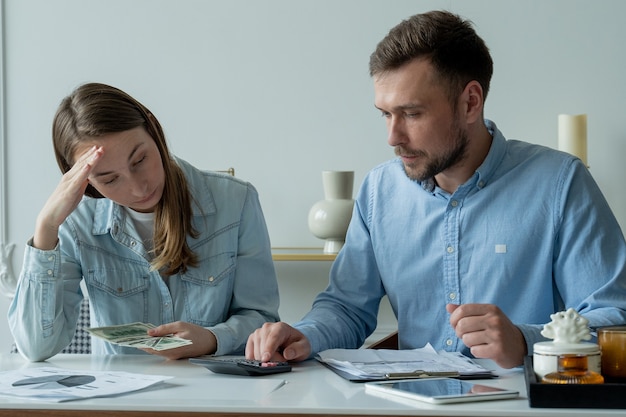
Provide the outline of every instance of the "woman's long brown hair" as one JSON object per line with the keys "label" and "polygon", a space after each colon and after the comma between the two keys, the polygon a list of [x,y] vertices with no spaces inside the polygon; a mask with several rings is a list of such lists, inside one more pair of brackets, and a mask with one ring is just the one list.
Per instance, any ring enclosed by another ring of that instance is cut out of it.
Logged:
{"label": "woman's long brown hair", "polygon": [[[151,263],[151,267],[166,276],[186,272],[187,268],[197,264],[197,257],[187,244],[187,235],[194,237],[198,235],[192,224],[192,198],[185,178],[180,168],[173,159],[169,152],[163,131],[158,121],[146,107],[126,93],[112,86],[96,83],[89,83],[79,87],[62,101],[54,117],[52,134],[55,154],[60,169],[64,174],[71,168],[75,151],[80,143],[102,135],[124,131],[142,126],[154,140],[161,155],[165,176],[163,195],[156,208],[154,228],[154,258]],[[85,194],[95,198],[104,198],[93,186],[88,185]]]}

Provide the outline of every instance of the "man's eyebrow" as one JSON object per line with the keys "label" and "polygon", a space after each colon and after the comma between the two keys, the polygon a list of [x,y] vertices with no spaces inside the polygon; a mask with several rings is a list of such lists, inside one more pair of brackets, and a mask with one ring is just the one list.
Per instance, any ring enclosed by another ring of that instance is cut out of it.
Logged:
{"label": "man's eyebrow", "polygon": [[[128,157],[128,161],[130,162],[137,151],[142,145],[144,143],[139,143],[132,149]],[[111,171],[104,171],[106,172],[102,172],[94,173],[93,176],[96,177],[100,177],[112,174],[115,172]]]}
{"label": "man's eyebrow", "polygon": [[391,110],[383,109],[376,105],[374,107],[379,110],[384,112],[393,111],[413,110],[419,108],[424,107],[425,106],[415,103],[409,103],[405,104],[392,107],[392,109]]}

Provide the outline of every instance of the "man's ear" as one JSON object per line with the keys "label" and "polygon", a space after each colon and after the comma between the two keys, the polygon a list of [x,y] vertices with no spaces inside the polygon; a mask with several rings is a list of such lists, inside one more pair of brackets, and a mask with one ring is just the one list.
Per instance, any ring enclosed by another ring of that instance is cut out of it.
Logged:
{"label": "man's ear", "polygon": [[483,117],[484,97],[482,87],[479,82],[474,80],[469,82],[466,86],[461,95],[461,102],[462,106],[460,108],[464,110],[464,115],[468,124],[472,124],[478,121],[481,121]]}

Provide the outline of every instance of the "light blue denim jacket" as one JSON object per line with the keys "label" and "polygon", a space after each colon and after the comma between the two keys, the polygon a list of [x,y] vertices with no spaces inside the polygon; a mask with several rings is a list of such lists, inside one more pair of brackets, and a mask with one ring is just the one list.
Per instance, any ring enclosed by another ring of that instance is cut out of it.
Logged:
{"label": "light blue denim jacket", "polygon": [[312,346],[312,354],[328,348],[357,348],[376,327],[380,298],[387,295],[398,320],[400,348],[418,348],[429,342],[438,350],[469,352],[450,325],[445,304],[484,303],[497,304],[522,332],[531,355],[534,343],[545,339],[539,334],[544,324],[550,322],[550,314],[572,307],[588,319],[591,327],[626,323],[626,244],[620,227],[587,168],[576,157],[537,145],[506,139],[491,121],[485,121],[494,139],[487,157],[471,178],[451,195],[438,187],[433,180],[418,182],[407,178],[401,161],[397,159],[381,164],[368,174],[358,194],[345,243],[331,269],[329,286],[315,301],[312,309],[296,327],[307,336]]}
{"label": "light blue denim jacket", "polygon": [[[122,207],[107,199],[85,198],[59,229],[59,244],[54,250],[42,251],[27,245],[16,294],[8,312],[9,324],[19,351],[32,361],[45,360],[62,350],[73,338],[82,297],[80,283],[84,278],[90,301],[92,326],[106,326],[140,321],[158,325],[180,320],[204,327],[212,331],[217,339],[217,355],[243,352],[248,335],[265,322],[278,320],[279,295],[268,233],[256,190],[251,184],[227,175],[200,171],[184,161],[177,159],[187,179],[193,200],[193,225],[200,234],[195,238],[188,237],[187,241],[199,260],[199,265],[183,274],[176,274],[164,280],[159,273],[150,270],[149,258],[132,220]],[[143,353],[140,349],[120,347],[92,337],[92,354]]]}

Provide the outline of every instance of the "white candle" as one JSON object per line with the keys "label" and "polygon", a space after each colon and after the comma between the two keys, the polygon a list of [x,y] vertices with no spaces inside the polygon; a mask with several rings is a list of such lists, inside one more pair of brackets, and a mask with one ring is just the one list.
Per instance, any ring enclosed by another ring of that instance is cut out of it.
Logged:
{"label": "white candle", "polygon": [[587,166],[587,114],[573,115],[560,114],[558,117],[558,149],[567,152],[580,158],[583,163]]}

